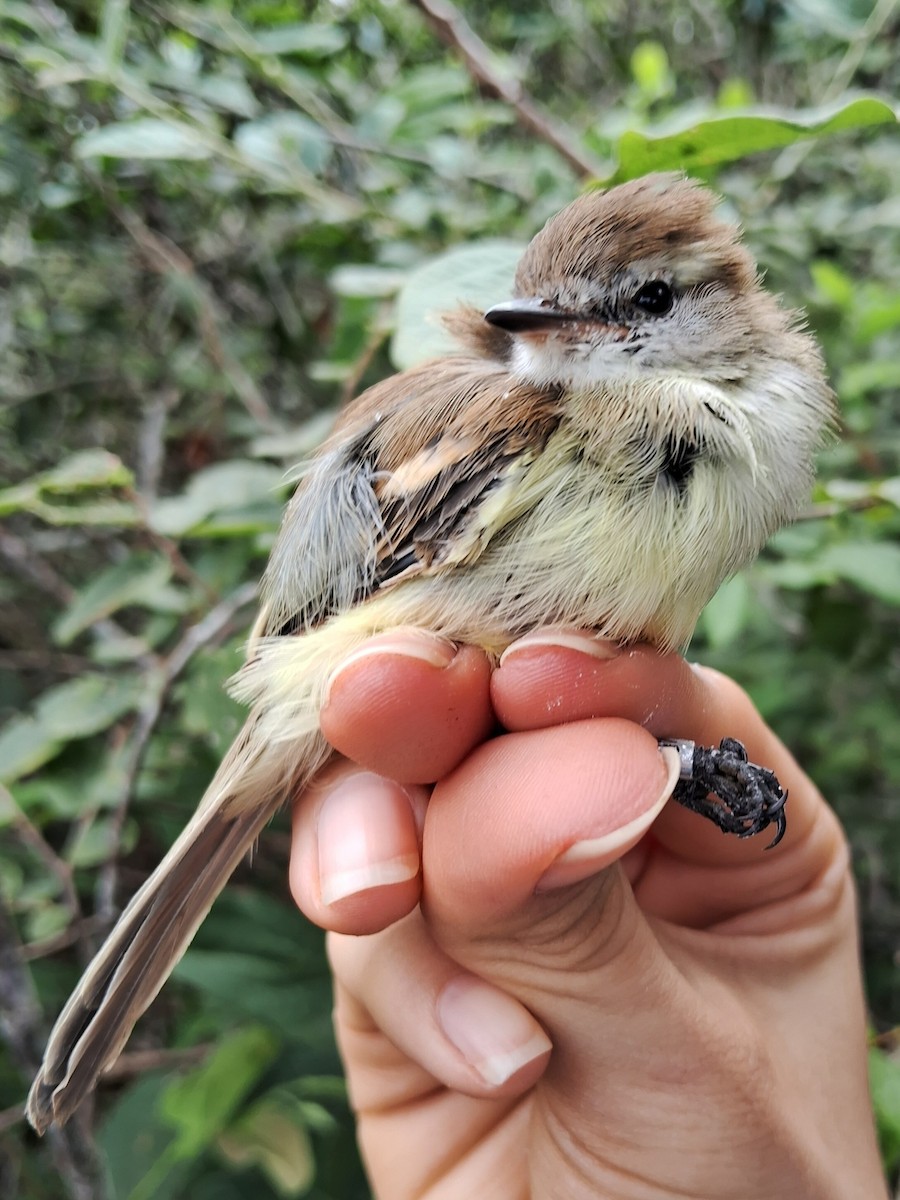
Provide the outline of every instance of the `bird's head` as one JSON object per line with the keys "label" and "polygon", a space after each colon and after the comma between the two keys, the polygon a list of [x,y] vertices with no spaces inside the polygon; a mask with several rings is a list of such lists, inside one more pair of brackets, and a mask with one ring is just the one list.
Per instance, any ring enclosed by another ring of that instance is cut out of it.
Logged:
{"label": "bird's head", "polygon": [[484,320],[510,337],[509,362],[515,374],[533,384],[587,387],[618,378],[637,378],[668,373],[700,377],[713,384],[744,379],[757,359],[775,349],[772,342],[791,334],[796,319],[762,288],[752,257],[740,243],[737,229],[715,216],[716,197],[704,187],[679,175],[657,173],[605,191],[589,191],[552,218],[530,243],[516,271],[514,299],[489,309]]}

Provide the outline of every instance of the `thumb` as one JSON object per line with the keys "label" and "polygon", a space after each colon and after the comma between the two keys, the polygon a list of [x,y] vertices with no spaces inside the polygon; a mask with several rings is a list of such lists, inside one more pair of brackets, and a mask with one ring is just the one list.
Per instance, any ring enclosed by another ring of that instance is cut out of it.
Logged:
{"label": "thumb", "polygon": [[[645,995],[644,980],[658,977],[662,953],[633,896],[629,880],[640,870],[650,843],[641,841],[673,790],[678,772],[673,751],[661,751],[652,737],[635,724],[617,719],[602,719],[500,737],[482,745],[435,788],[425,822],[423,849],[423,910],[435,940],[453,960],[523,1002],[547,1029],[558,1055],[568,1049],[582,1051],[597,1037],[597,1024],[622,1015],[634,1021],[636,994]],[[645,997],[655,1013],[660,1005]]]}

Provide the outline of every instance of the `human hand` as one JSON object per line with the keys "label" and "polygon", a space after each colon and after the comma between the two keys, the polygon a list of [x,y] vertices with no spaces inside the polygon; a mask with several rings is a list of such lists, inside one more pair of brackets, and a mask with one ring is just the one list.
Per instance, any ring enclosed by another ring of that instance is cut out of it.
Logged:
{"label": "human hand", "polygon": [[[481,652],[412,632],[383,634],[346,662],[333,682],[322,728],[341,754],[295,804],[291,889],[305,914],[328,930],[337,997],[336,1021],[363,1148],[375,1192],[388,1200],[661,1198],[821,1200],[884,1194],[867,1091],[864,1015],[848,854],[839,825],[815,789],[732,681],[644,647],[624,651],[583,634],[551,631],[516,644],[493,673]],[[673,803],[660,809],[674,782],[654,737],[678,736],[713,745],[724,735],[740,737],[753,760],[773,767],[790,793],[787,838],[768,854],[765,837],[738,842]],[[509,733],[485,741],[496,718]]]}

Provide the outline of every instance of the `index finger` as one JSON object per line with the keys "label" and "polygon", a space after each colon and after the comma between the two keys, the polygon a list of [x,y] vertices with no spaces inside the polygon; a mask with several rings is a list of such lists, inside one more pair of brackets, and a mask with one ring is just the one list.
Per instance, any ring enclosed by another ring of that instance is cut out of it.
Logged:
{"label": "index finger", "polygon": [[789,794],[786,837],[779,846],[768,852],[766,835],[744,840],[724,835],[709,822],[671,802],[652,828],[645,869],[635,885],[643,905],[681,923],[705,925],[803,894],[833,866],[837,875],[846,870],[847,856],[841,827],[812,782],[758,713],[746,693],[730,679],[710,669],[691,667],[677,654],[662,654],[645,645],[622,649],[603,642],[600,655],[590,634],[543,630],[511,647],[491,679],[492,702],[499,718],[506,728],[522,730],[596,717],[618,716],[634,721],[660,738],[685,738],[707,746],[717,745],[724,736],[742,740],[752,760],[775,771]]}

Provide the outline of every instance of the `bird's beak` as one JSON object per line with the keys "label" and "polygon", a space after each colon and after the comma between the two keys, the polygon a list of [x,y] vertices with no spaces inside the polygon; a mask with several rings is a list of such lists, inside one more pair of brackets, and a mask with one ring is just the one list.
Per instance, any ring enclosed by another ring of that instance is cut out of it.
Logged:
{"label": "bird's beak", "polygon": [[508,301],[494,306],[484,314],[484,319],[490,324],[511,333],[547,330],[562,323],[577,320],[577,315],[555,307],[549,302],[538,297]]}

